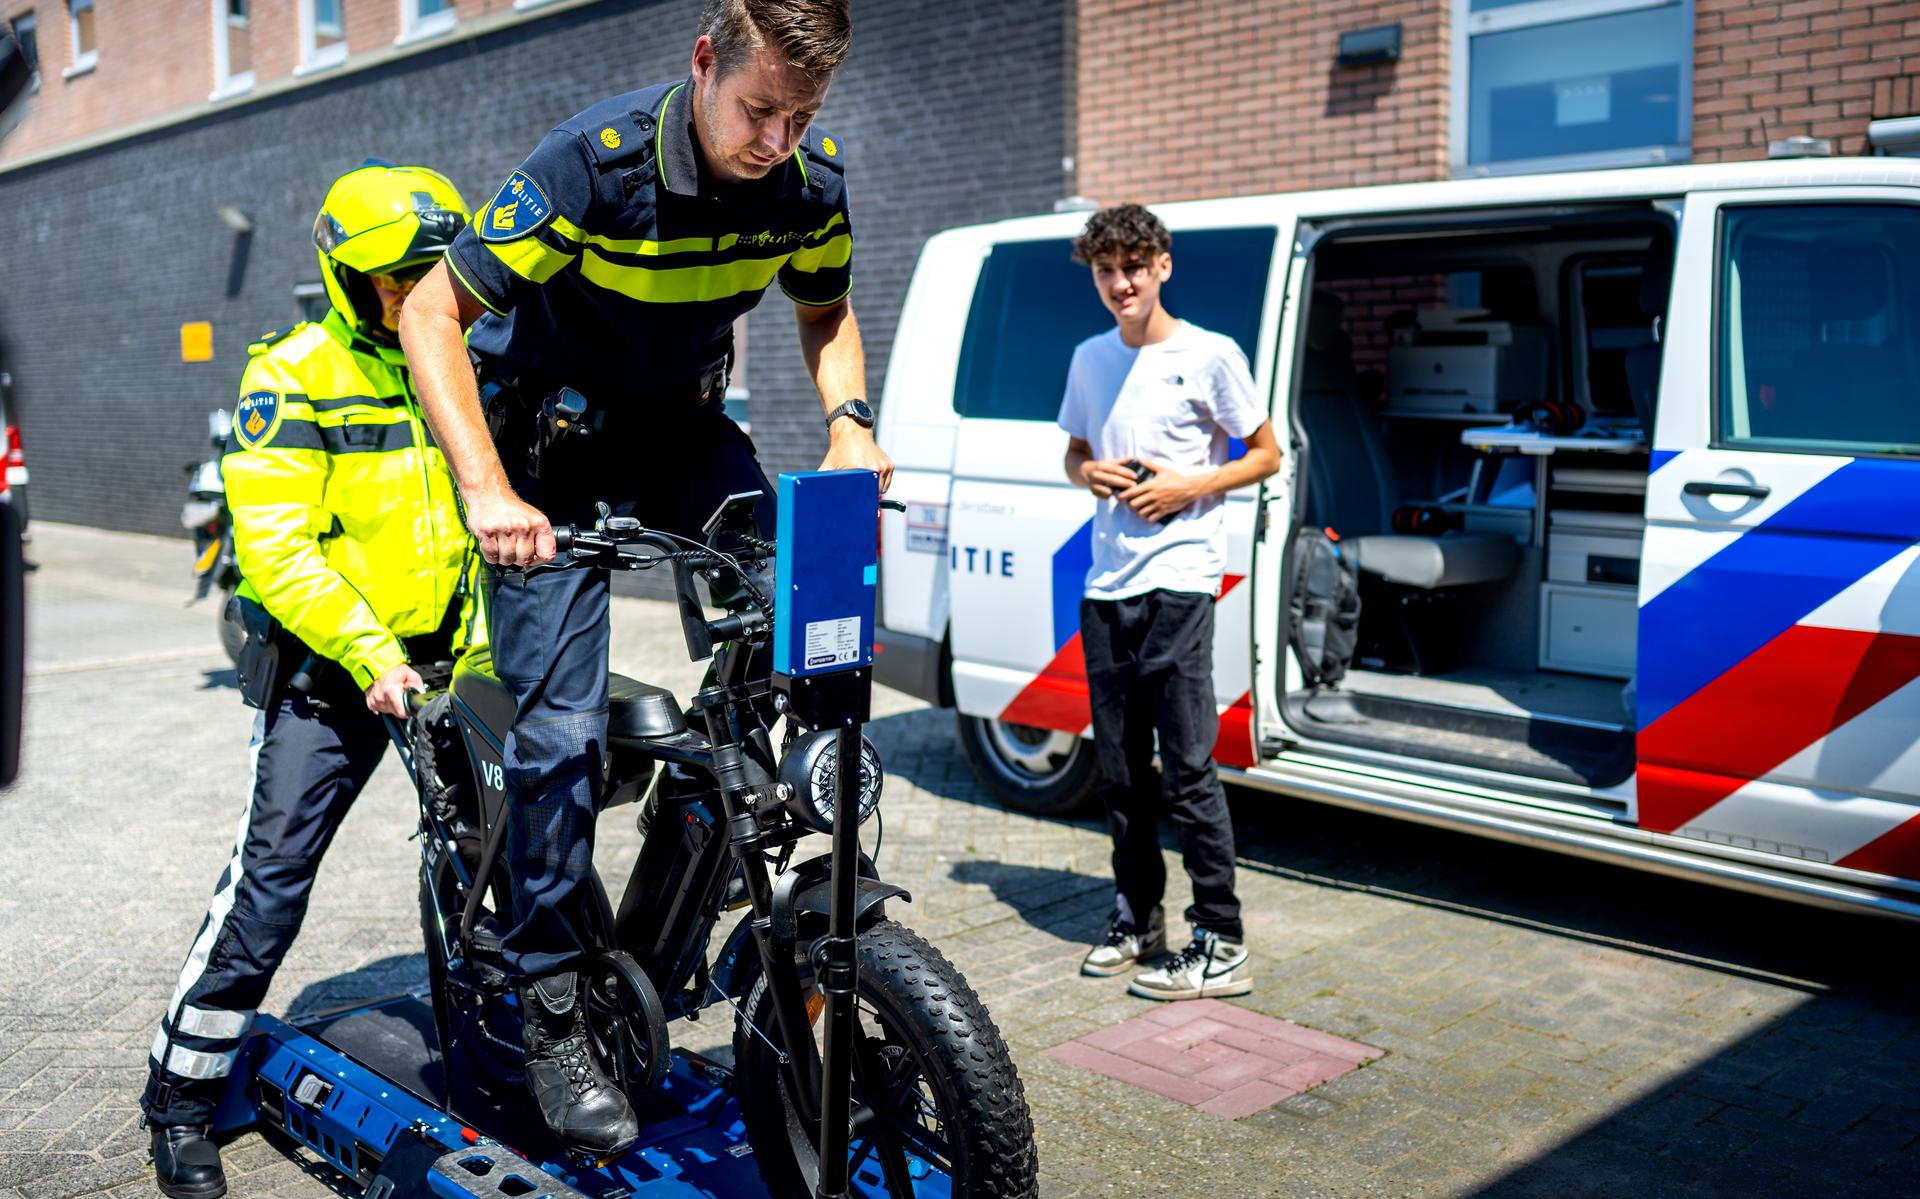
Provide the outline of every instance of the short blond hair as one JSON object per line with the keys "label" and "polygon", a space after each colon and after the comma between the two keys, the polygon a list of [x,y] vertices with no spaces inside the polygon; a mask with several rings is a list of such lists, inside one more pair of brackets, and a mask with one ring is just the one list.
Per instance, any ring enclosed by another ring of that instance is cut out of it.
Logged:
{"label": "short blond hair", "polygon": [[851,24],[847,0],[705,0],[699,33],[711,39],[720,73],[724,74],[744,64],[756,49],[775,47],[792,67],[817,81],[831,76],[845,60],[851,45]]}

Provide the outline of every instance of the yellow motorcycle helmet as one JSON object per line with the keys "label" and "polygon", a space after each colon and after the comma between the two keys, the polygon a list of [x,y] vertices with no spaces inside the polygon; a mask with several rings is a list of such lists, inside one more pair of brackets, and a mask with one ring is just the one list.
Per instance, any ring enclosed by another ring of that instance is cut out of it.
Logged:
{"label": "yellow motorcycle helmet", "polygon": [[382,309],[368,276],[379,274],[405,278],[422,276],[440,259],[469,220],[468,208],[456,188],[444,175],[425,167],[396,165],[372,159],[333,182],[315,222],[314,235],[322,276],[330,302],[358,332],[379,331]]}

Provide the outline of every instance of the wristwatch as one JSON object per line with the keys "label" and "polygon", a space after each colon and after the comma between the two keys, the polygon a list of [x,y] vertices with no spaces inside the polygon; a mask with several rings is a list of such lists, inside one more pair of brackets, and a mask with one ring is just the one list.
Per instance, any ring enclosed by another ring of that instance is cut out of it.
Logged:
{"label": "wristwatch", "polygon": [[862,399],[856,398],[848,400],[831,411],[826,417],[826,423],[829,427],[837,420],[843,417],[848,417],[864,428],[872,429],[876,421],[874,410]]}

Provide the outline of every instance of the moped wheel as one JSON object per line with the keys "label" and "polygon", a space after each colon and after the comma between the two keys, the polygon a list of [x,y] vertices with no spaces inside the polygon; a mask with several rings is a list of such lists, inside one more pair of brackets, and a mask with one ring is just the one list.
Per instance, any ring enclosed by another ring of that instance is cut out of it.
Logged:
{"label": "moped wheel", "polygon": [[670,1061],[670,1044],[664,1007],[653,984],[631,956],[618,950],[600,953],[587,973],[586,1018],[589,1041],[609,1077],[635,1102],[661,1080]]}
{"label": "moped wheel", "polygon": [[[1025,1199],[1037,1195],[1037,1157],[1031,1116],[1016,1068],[991,1018],[960,972],[924,939],[892,920],[883,920],[859,936],[851,1193],[864,1196],[952,1195],[956,1199]],[[779,1038],[769,988],[761,976],[749,993],[735,1028],[736,1086],[748,1137],[764,1181],[776,1199],[801,1199],[814,1194],[819,1172],[817,1123],[802,1119],[772,1043]],[[808,985],[807,1010],[818,1039],[823,999]]]}

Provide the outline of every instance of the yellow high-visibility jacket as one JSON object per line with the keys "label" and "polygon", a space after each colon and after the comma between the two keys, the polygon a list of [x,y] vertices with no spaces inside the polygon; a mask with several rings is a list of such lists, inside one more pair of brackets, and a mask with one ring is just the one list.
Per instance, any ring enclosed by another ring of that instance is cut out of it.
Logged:
{"label": "yellow high-visibility jacket", "polygon": [[455,598],[464,596],[456,651],[484,641],[485,625],[477,569],[448,467],[421,414],[402,352],[356,337],[337,311],[318,323],[306,323],[253,344],[222,465],[242,591],[320,656],[340,662],[362,689],[407,658],[401,640],[439,630]]}

